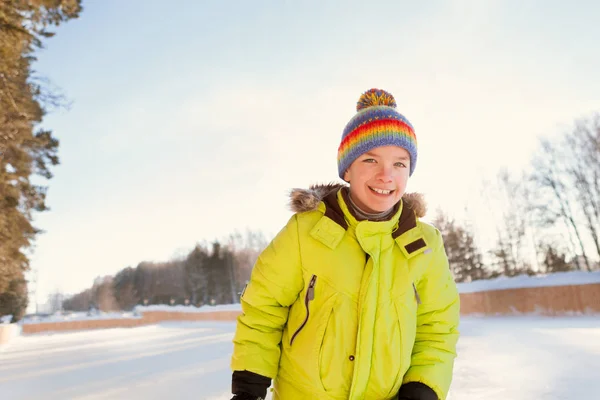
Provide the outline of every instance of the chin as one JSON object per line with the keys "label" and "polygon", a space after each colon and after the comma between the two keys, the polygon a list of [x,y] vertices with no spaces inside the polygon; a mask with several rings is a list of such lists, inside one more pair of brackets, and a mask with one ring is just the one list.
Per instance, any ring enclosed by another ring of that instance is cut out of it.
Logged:
{"label": "chin", "polygon": [[393,207],[396,203],[397,202],[389,202],[391,203],[382,204],[380,203],[376,205],[369,205],[368,207],[375,213],[381,213],[387,211]]}

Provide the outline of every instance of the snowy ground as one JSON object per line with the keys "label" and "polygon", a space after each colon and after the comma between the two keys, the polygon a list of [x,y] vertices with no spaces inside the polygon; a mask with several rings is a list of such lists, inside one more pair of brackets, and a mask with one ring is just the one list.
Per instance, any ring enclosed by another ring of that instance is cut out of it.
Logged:
{"label": "snowy ground", "polygon": [[[230,376],[229,363],[234,323],[182,323],[178,322],[134,328],[24,336],[16,338],[9,346],[0,352],[0,396],[1,400],[24,399],[167,399],[229,399]],[[495,400],[600,399],[600,316],[556,318],[532,317],[463,318],[455,375],[449,400]]]}

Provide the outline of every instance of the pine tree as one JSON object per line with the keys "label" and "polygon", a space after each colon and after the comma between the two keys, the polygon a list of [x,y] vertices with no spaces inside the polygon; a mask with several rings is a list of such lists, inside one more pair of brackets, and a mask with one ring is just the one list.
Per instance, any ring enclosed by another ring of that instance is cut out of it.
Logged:
{"label": "pine tree", "polygon": [[[81,9],[81,0],[1,0],[0,5],[0,297],[4,305],[11,303],[17,308],[10,313],[21,314],[27,295],[24,273],[29,268],[29,261],[24,251],[30,248],[35,237],[40,231],[31,224],[33,211],[43,211],[47,209],[45,201],[46,188],[31,183],[31,175],[39,175],[47,179],[52,177],[50,167],[58,164],[58,142],[48,130],[40,129],[39,125],[48,107],[61,104],[61,98],[47,90],[42,79],[35,76],[32,68],[35,50],[42,47],[42,40],[54,35],[48,28],[79,16]],[[15,296],[26,296],[16,301]]]}
{"label": "pine tree", "polygon": [[0,315],[12,315],[11,322],[16,322],[22,318],[25,313],[28,304],[27,297],[27,290],[26,281],[23,279],[12,279],[10,282],[6,290],[2,293],[0,293]]}
{"label": "pine tree", "polygon": [[132,267],[127,267],[116,274],[113,280],[113,288],[114,296],[121,310],[130,310],[141,302],[135,286],[135,271]]}
{"label": "pine tree", "polygon": [[199,245],[197,245],[190,253],[184,262],[184,269],[186,277],[186,292],[190,297],[191,304],[195,305],[204,304],[207,300],[208,296],[207,295],[208,286],[207,281],[207,265],[209,256],[205,248]]}
{"label": "pine tree", "polygon": [[554,246],[547,244],[543,246],[544,255],[544,259],[543,264],[547,273],[564,272],[573,270],[574,266],[567,260],[567,255],[559,250]]}
{"label": "pine tree", "polygon": [[445,249],[454,278],[458,282],[466,282],[481,279],[485,279],[487,274],[482,260],[482,256],[476,245],[474,235],[455,221],[449,218],[439,209],[432,224],[441,232]]}

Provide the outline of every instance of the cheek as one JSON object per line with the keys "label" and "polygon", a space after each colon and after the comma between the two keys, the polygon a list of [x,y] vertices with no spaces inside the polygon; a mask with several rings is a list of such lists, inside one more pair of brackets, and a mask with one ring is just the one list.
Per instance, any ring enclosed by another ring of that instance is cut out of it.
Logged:
{"label": "cheek", "polygon": [[406,174],[404,174],[397,177],[395,181],[396,181],[396,185],[398,188],[405,189],[407,185],[408,177],[408,173]]}
{"label": "cheek", "polygon": [[358,183],[366,181],[366,179],[367,175],[368,175],[364,169],[356,168],[352,170],[351,170],[349,175],[354,182]]}

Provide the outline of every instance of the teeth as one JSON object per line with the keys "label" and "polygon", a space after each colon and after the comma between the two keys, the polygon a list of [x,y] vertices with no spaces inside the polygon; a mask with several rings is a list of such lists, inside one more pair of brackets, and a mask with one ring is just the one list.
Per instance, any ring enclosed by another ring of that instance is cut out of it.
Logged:
{"label": "teeth", "polygon": [[386,195],[391,193],[393,191],[391,190],[385,190],[373,188],[370,188],[374,191],[381,194],[385,194]]}

